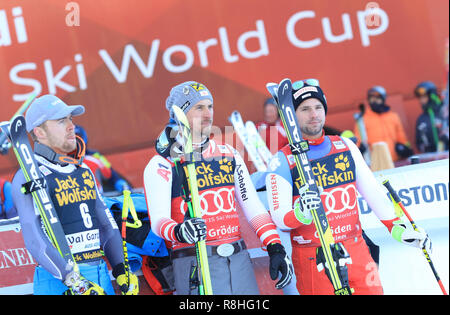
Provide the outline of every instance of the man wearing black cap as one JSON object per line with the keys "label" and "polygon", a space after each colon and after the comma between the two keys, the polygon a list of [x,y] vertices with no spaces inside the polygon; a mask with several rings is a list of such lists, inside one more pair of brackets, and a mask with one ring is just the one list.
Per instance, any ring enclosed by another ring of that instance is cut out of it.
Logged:
{"label": "man wearing black cap", "polygon": [[349,139],[336,136],[325,136],[323,131],[327,110],[327,100],[316,79],[310,79],[293,83],[293,102],[303,138],[309,142],[309,149],[307,153],[317,185],[321,187],[322,192],[320,196],[316,193],[308,190],[306,185],[300,186],[298,172],[288,144],[275,155],[279,163],[272,163],[275,167],[269,170],[266,178],[267,196],[273,220],[279,228],[291,230],[292,256],[299,294],[333,294],[334,290],[324,271],[319,272],[316,266],[316,250],[320,244],[312,218],[310,209],[314,209],[322,201],[335,241],[340,242],[350,255],[351,260],[347,259],[349,283],[355,294],[383,294],[376,264],[371,257],[367,246],[362,236],[357,199],[357,190],[360,192],[378,218],[385,224],[394,238],[403,243],[419,247],[429,243],[426,233],[419,233],[406,227],[396,216],[392,204],[368,167],[356,145]]}
{"label": "man wearing black cap", "polygon": [[158,154],[152,157],[144,172],[144,184],[149,215],[153,232],[171,244],[171,257],[173,265],[176,293],[181,295],[199,294],[199,275],[196,256],[195,243],[205,239],[213,294],[241,295],[260,294],[245,242],[242,238],[237,210],[237,203],[270,255],[270,274],[273,281],[281,275],[275,286],[280,290],[290,282],[292,275],[292,265],[282,245],[274,224],[264,206],[259,199],[244,162],[237,151],[229,145],[210,138],[214,109],[212,95],[205,85],[194,81],[187,81],[173,87],[166,101],[166,107],[173,119],[173,106],[178,105],[186,115],[191,129],[193,146],[196,156],[195,164],[202,218],[191,218],[188,210],[189,190],[184,169],[186,165],[183,154],[183,139],[177,132],[177,127],[172,119],[158,139],[156,146]]}
{"label": "man wearing black cap", "polygon": [[[364,152],[365,149],[371,150],[370,146],[378,142],[384,142],[386,143],[392,158],[394,162],[401,159],[405,159],[412,155],[413,152],[406,136],[402,123],[398,114],[392,110],[390,106],[386,102],[387,94],[385,89],[381,86],[373,86],[368,90],[367,99],[370,109],[366,111],[363,117],[367,135],[367,143],[369,148],[364,148],[364,144],[360,149]],[[357,139],[360,139],[360,131],[355,124],[354,132]]]}
{"label": "man wearing black cap", "polygon": [[31,194],[22,192],[22,185],[27,182],[21,169],[16,173],[12,182],[13,200],[18,212],[25,244],[38,264],[35,270],[33,291],[35,295],[53,295],[66,294],[87,295],[114,294],[107,266],[103,259],[102,249],[113,269],[113,274],[122,290],[127,294],[138,294],[138,285],[136,276],[130,273],[130,287],[121,286],[128,283],[123,263],[124,259],[121,235],[111,213],[100,196],[93,174],[83,162],[84,144],[81,139],[76,137],[71,117],[83,114],[85,110],[81,105],[69,106],[54,95],[44,95],[34,100],[26,114],[26,126],[34,141],[34,154],[40,170],[46,181],[46,188],[60,221],[73,256],[79,267],[79,271],[63,259],[42,226],[40,214],[36,209]]}

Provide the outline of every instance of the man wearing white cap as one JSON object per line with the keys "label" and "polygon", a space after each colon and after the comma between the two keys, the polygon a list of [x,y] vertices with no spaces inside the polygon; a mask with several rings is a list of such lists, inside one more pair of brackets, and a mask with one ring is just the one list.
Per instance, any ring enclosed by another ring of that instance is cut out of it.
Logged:
{"label": "man wearing white cap", "polygon": [[127,280],[123,263],[124,259],[121,235],[116,224],[98,191],[93,174],[82,161],[85,147],[81,138],[75,136],[72,117],[85,113],[85,109],[82,105],[69,106],[54,95],[45,95],[36,99],[30,106],[25,117],[27,130],[34,140],[34,154],[40,170],[46,181],[48,194],[52,201],[65,234],[69,246],[80,271],[78,272],[62,258],[42,226],[41,219],[30,193],[22,193],[22,185],[26,182],[22,169],[16,173],[12,182],[13,199],[18,212],[26,247],[38,264],[35,270],[33,291],[35,295],[44,294],[78,294],[87,295],[114,294],[107,267],[102,257],[102,249],[113,269],[113,273],[122,291],[128,294],[137,294],[138,290],[137,277],[131,274],[130,279],[136,290],[130,292],[121,285]]}
{"label": "man wearing white cap", "polygon": [[187,209],[189,194],[184,193],[188,188],[184,168],[185,164],[182,147],[182,140],[176,130],[176,123],[169,124],[158,139],[156,146],[158,154],[151,158],[144,172],[144,184],[148,209],[152,227],[152,231],[171,244],[176,294],[198,294],[198,274],[195,243],[204,239],[206,243],[213,294],[245,295],[259,293],[251,261],[241,234],[236,201],[265,247],[266,245],[270,258],[270,274],[273,281],[281,275],[275,286],[280,289],[289,283],[292,276],[292,265],[289,258],[286,254],[269,214],[259,200],[245,164],[236,150],[229,145],[210,139],[214,105],[211,93],[203,84],[193,81],[186,81],[172,88],[166,102],[166,107],[173,119],[173,106],[176,105],[184,111],[190,124],[194,146],[195,164],[202,215],[202,219],[191,218]]}

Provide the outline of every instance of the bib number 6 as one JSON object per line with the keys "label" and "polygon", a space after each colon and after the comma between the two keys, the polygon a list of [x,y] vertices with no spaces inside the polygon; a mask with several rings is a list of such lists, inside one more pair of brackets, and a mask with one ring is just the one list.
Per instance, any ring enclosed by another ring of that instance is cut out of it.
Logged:
{"label": "bib number 6", "polygon": [[86,228],[92,228],[93,226],[91,216],[89,213],[89,209],[86,203],[81,203],[80,206],[80,213],[83,220],[83,222]]}

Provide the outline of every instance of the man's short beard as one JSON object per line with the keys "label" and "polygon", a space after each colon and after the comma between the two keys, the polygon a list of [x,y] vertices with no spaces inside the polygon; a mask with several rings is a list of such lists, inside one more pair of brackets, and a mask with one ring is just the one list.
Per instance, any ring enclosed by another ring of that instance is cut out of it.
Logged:
{"label": "man's short beard", "polygon": [[324,124],[321,124],[321,126],[316,128],[317,129],[311,129],[307,127],[301,127],[300,130],[301,130],[303,135],[310,136],[315,136],[322,133],[323,128]]}

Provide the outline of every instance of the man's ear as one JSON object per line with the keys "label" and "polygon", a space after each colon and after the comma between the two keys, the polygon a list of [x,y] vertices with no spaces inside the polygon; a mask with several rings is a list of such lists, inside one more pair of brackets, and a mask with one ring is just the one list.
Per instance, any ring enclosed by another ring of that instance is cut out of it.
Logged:
{"label": "man's ear", "polygon": [[43,128],[39,126],[33,129],[33,132],[36,138],[35,140],[46,138],[46,133],[44,129],[45,128]]}

